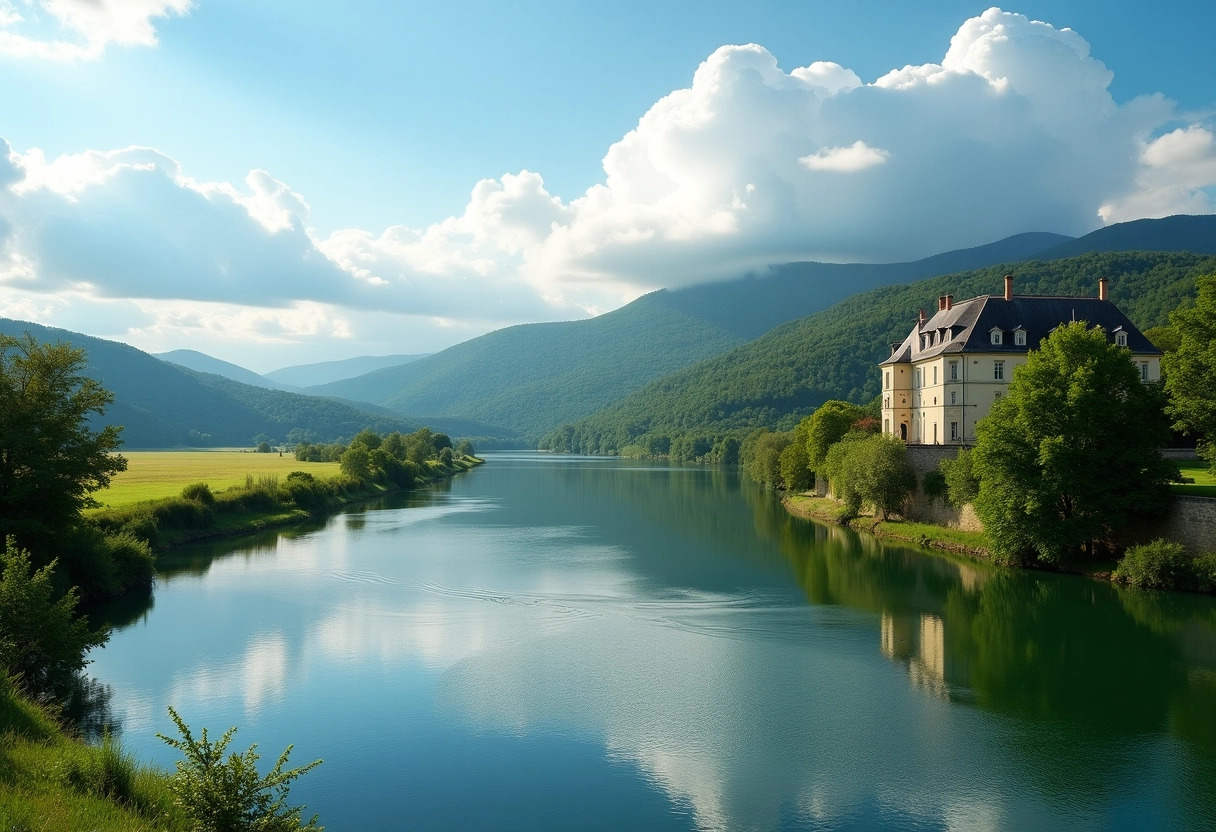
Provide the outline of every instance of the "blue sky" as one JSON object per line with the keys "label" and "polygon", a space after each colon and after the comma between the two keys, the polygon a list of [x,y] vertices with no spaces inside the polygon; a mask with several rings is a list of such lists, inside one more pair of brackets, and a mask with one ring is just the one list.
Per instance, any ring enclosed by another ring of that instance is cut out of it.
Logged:
{"label": "blue sky", "polygon": [[790,259],[905,260],[1033,229],[1079,234],[1115,220],[1213,210],[1216,6],[1206,3],[1027,2],[1000,12],[965,3],[839,2],[557,4],[532,2],[287,4],[191,0],[0,0],[0,135],[11,146],[8,175],[0,161],[0,313],[127,341],[147,350],[194,347],[258,370],[347,355],[431,351],[512,322],[582,317],[616,307],[646,290],[728,277]]}

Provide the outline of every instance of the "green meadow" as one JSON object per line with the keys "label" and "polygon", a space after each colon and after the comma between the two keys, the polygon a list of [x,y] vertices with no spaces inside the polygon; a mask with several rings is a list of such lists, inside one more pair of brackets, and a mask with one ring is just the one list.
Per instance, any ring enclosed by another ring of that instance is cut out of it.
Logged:
{"label": "green meadow", "polygon": [[234,486],[244,487],[250,475],[255,481],[264,476],[284,477],[291,471],[306,471],[318,477],[335,476],[341,472],[338,462],[299,462],[290,454],[242,452],[238,450],[207,450],[203,451],[134,451],[122,452],[128,461],[128,468],[114,477],[109,488],[94,495],[104,507],[119,508],[147,501],[179,496],[186,485],[205,481],[217,493]]}
{"label": "green meadow", "polygon": [[1175,484],[1171,487],[1175,493],[1197,496],[1216,497],[1216,477],[1208,468],[1207,463],[1200,461],[1183,461],[1179,463],[1179,468],[1183,477],[1194,481],[1193,484]]}

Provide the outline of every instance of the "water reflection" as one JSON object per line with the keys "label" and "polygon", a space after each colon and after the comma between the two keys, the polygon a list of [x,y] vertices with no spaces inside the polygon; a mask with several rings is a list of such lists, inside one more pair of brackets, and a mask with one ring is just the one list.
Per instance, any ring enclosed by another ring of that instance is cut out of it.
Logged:
{"label": "water reflection", "polygon": [[[994,569],[984,564],[882,545],[873,538],[789,517],[769,494],[744,486],[727,470],[505,456],[443,488],[332,519],[318,532],[266,535],[217,551],[192,551],[158,589],[158,605],[118,634],[101,667],[122,705],[129,734],[173,701],[218,715],[220,724],[283,723],[284,742],[323,741],[301,753],[330,759],[304,795],[334,828],[775,828],[1210,828],[1215,826],[1216,606],[1207,598],[1136,593],[1081,579]],[[567,804],[578,814],[540,823]],[[331,727],[334,702],[341,702],[341,729]]]}

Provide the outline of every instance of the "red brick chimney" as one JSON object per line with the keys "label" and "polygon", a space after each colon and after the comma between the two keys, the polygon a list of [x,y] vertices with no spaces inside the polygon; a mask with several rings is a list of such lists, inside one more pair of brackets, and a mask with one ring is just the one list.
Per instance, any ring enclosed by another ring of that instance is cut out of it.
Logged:
{"label": "red brick chimney", "polygon": [[953,294],[948,294],[944,296],[944,309],[948,311],[952,308],[953,302]]}
{"label": "red brick chimney", "polygon": [[1099,299],[1103,301],[1108,300],[1108,278],[1104,276],[1099,279]]}
{"label": "red brick chimney", "polygon": [[1008,274],[1004,276],[1004,299],[1010,302],[1013,298],[1013,275]]}
{"label": "red brick chimney", "polygon": [[927,319],[926,310],[922,307],[919,311],[919,323],[923,325]]}
{"label": "red brick chimney", "polygon": [[942,311],[947,308],[946,303],[946,296],[939,296],[938,301],[938,311]]}

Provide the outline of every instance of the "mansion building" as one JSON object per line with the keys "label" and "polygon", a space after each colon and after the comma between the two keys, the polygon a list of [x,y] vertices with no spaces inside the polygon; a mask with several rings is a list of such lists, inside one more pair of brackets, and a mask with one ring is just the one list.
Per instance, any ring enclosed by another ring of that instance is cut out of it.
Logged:
{"label": "mansion building", "polygon": [[1097,298],[1014,296],[1012,276],[1006,276],[1003,296],[981,296],[955,303],[951,294],[939,298],[937,312],[930,318],[922,308],[917,322],[903,343],[893,344],[890,356],[879,364],[882,375],[882,430],[912,444],[969,444],[975,441],[975,425],[1007,391],[1014,369],[1027,361],[1027,355],[1057,326],[1076,320],[1104,330],[1110,342],[1127,349],[1144,382],[1159,381],[1161,353],[1108,298],[1108,279],[1101,278]]}

